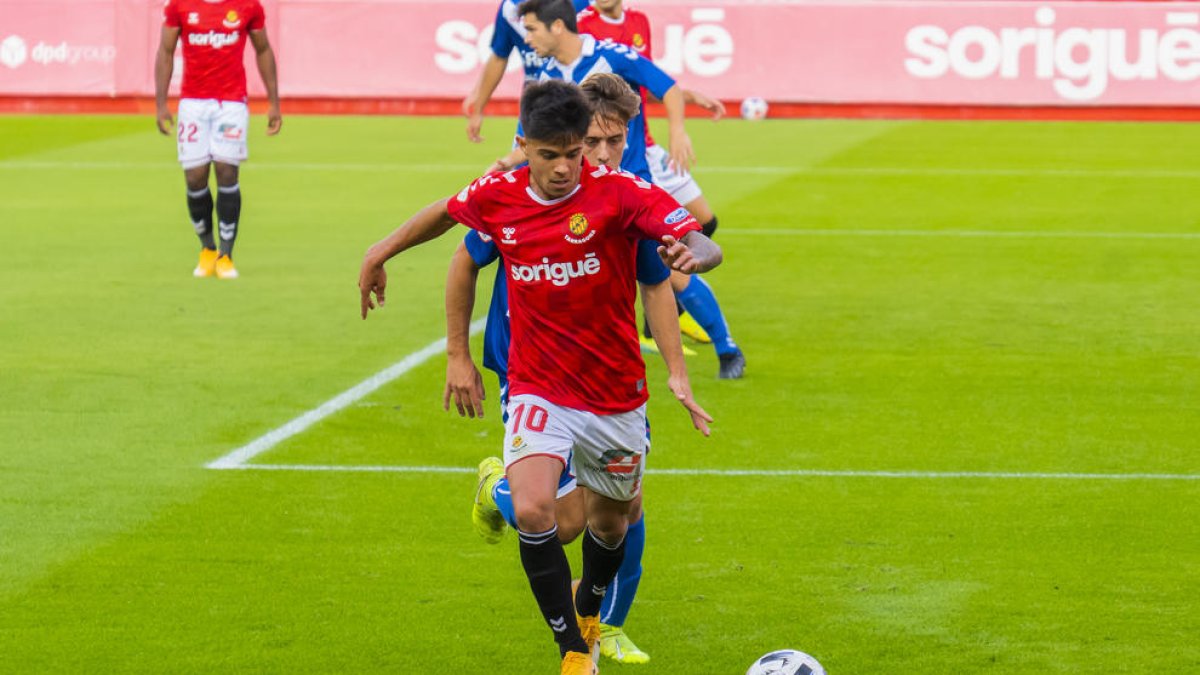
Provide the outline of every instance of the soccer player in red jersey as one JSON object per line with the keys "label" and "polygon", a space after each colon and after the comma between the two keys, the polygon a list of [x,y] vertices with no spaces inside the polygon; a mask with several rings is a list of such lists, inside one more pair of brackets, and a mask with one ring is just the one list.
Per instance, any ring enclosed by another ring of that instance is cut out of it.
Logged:
{"label": "soccer player in red jersey", "polygon": [[[282,125],[279,103],[275,58],[266,34],[264,12],[259,0],[167,0],[155,68],[157,123],[160,133],[170,136],[174,122],[167,103],[176,47],[182,38],[184,67],[177,134],[178,158],[186,176],[188,213],[203,246],[194,276],[232,279],[239,276],[231,257],[237,235],[242,200],[238,182],[239,164],[247,158],[248,115],[246,75],[242,59],[247,41],[254,45],[257,66],[269,99],[267,135],[277,135]],[[215,204],[220,251],[212,233],[214,201],[209,187],[210,165],[216,176],[218,196]]]}
{"label": "soccer player in red jersey", "polygon": [[[645,445],[645,369],[636,340],[634,254],[639,239],[651,238],[664,242],[659,252],[670,267],[689,272],[705,271],[721,263],[721,250],[699,231],[699,224],[663,191],[635,177],[586,163],[582,144],[592,113],[577,87],[557,80],[528,86],[520,104],[528,168],[485,175],[450,199],[432,203],[368,251],[359,276],[362,315],[385,298],[384,262],[404,249],[442,234],[459,221],[495,240],[506,266],[512,333],[509,368],[510,394],[504,451],[519,531],[521,557],[533,594],[560,648],[562,675],[596,673],[591,653],[599,638],[599,609],[607,586],[621,564],[631,501],[640,493]],[[569,461],[585,493],[586,529],[583,536],[583,572],[578,592],[572,601],[569,565],[556,534],[555,495],[561,470]],[[671,377],[668,384],[696,427],[706,433],[711,418],[694,402],[686,379]]]}
{"label": "soccer player in red jersey", "polygon": [[[479,270],[486,265],[498,263],[483,341],[483,363],[499,377],[500,404],[503,410],[507,402],[507,365],[510,342],[505,268],[494,242],[471,230],[452,258],[446,286],[447,333],[447,373],[442,405],[448,410],[452,399],[460,415],[483,417],[483,381],[471,355],[469,331]],[[639,495],[631,502],[624,558],[614,580],[609,585],[600,611],[600,654],[627,665],[649,662],[650,655],[638,647],[623,630],[643,576],[642,559],[648,533]],[[584,158],[593,165],[617,170],[625,149],[628,122],[638,114],[643,101],[622,78],[612,73],[595,73],[579,85],[594,114],[584,140]],[[670,271],[661,261],[655,240],[643,240],[637,245],[637,277],[647,320],[653,328],[656,344],[671,375],[687,378],[674,296],[669,282]],[[479,480],[473,497],[472,521],[478,534],[488,543],[499,543],[508,527],[518,528],[510,488],[501,458],[488,456],[479,465]],[[568,467],[564,467],[558,486],[555,515],[559,540],[567,545],[577,539],[585,524],[583,492]]]}
{"label": "soccer player in red jersey", "polygon": [[[689,311],[680,317],[685,334],[702,342],[712,342],[719,358],[719,377],[729,379],[742,378],[745,366],[745,356],[733,338],[715,295],[703,279],[675,273],[672,279],[672,285],[682,305]],[[652,51],[650,21],[644,13],[624,6],[623,0],[594,0],[593,5],[578,14],[577,25],[579,34],[589,34],[598,40],[607,40],[630,47],[642,57],[650,59]],[[711,237],[717,229],[718,220],[693,176],[685,168],[671,166],[667,152],[654,142],[648,123],[645,127],[646,160],[654,183],[667,191],[701,223],[705,234]],[[711,112],[715,120],[721,117],[725,110],[722,103],[693,90],[683,90],[686,101],[700,106]],[[648,91],[643,87],[640,92],[644,101],[648,100]],[[650,331],[646,324],[644,336],[649,337]]]}

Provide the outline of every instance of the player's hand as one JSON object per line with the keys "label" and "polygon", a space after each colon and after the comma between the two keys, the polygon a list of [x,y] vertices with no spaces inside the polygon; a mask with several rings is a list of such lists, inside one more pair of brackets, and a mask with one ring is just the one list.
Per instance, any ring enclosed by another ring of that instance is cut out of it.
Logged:
{"label": "player's hand", "polygon": [[483,114],[476,104],[476,98],[472,95],[464,99],[462,103],[462,109],[463,115],[468,119],[466,130],[468,139],[472,142],[479,143],[485,139],[480,135],[483,121]]}
{"label": "player's hand", "polygon": [[686,374],[680,376],[670,376],[668,380],[668,386],[676,398],[689,412],[694,428],[701,432],[706,437],[710,436],[710,429],[708,424],[715,420],[694,400]]}
{"label": "player's hand", "polygon": [[173,117],[169,109],[166,106],[158,108],[156,116],[156,123],[160,133],[168,136],[172,135],[172,130],[174,122]]}
{"label": "player's hand", "polygon": [[[369,251],[361,269],[359,280],[361,317],[365,320],[369,311],[376,308],[376,301],[381,309],[384,305],[387,280],[387,274],[382,264],[373,262]],[[370,298],[373,292],[375,296],[375,302]]]}
{"label": "player's hand", "polygon": [[669,166],[671,170],[680,175],[691,169],[695,162],[695,156],[690,138],[685,131],[677,134],[673,134],[670,143],[670,159]]}
{"label": "player's hand", "polygon": [[481,374],[469,357],[448,358],[446,380],[443,397],[443,409],[448,412],[452,398],[459,415],[474,418],[484,417],[483,401],[486,397]]}
{"label": "player's hand", "polygon": [[687,245],[670,235],[665,235],[662,240],[662,244],[657,250],[664,263],[671,269],[690,274],[700,271],[700,265]]}
{"label": "player's hand", "polygon": [[282,125],[282,119],[280,111],[277,106],[271,106],[268,112],[268,122],[267,135],[272,136],[276,135],[280,132]]}
{"label": "player's hand", "polygon": [[484,175],[496,172],[504,172],[509,171],[512,167],[507,158],[505,157],[501,157],[496,160],[485,170]]}
{"label": "player's hand", "polygon": [[713,121],[717,121],[723,117],[726,111],[724,104],[718,100],[710,98],[702,94],[692,91],[693,103],[708,111],[712,114]]}

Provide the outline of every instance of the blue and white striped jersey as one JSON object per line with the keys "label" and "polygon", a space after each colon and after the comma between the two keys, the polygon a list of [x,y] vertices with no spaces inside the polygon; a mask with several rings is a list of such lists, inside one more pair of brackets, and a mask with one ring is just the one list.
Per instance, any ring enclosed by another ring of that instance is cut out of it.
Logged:
{"label": "blue and white striped jersey", "polygon": [[[518,50],[521,56],[526,81],[535,81],[545,61],[535,53],[524,41],[525,30],[517,13],[517,8],[522,0],[502,0],[498,9],[494,24],[494,30],[491,43],[491,49],[496,56],[508,60],[514,48]],[[589,0],[573,0],[576,12],[581,11],[589,6]]]}
{"label": "blue and white striped jersey", "polygon": [[[546,59],[538,78],[539,81],[558,79],[578,84],[594,73],[612,73],[622,77],[637,92],[642,86],[660,99],[675,85],[675,81],[648,59],[642,57],[629,47],[609,41],[598,42],[592,35],[580,35],[583,42],[581,56],[572,64],[561,64],[553,57]],[[626,146],[619,168],[634,174],[647,181],[652,182],[652,177],[646,159],[646,148],[645,111],[643,102],[641,114],[629,122]]]}

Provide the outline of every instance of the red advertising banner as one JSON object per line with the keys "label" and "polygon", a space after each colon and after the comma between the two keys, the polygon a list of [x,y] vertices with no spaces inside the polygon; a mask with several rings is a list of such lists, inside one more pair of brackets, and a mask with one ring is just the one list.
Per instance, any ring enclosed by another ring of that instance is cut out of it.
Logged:
{"label": "red advertising banner", "polygon": [[[635,4],[651,18],[655,60],[685,86],[726,100],[757,96],[780,102],[871,104],[1110,106],[1200,105],[1200,7],[1183,2],[1079,2],[868,0],[644,0]],[[498,0],[266,0],[268,31],[278,56],[281,93],[286,97],[395,98],[454,98],[468,91],[486,57]],[[153,95],[153,58],[161,29],[161,0],[0,0],[0,95]],[[511,72],[496,96],[516,97],[521,76]],[[252,96],[262,92],[251,49],[246,58]]]}
{"label": "red advertising banner", "polygon": [[113,70],[119,56],[116,35],[116,4],[111,0],[20,0],[0,0],[0,93],[45,94],[116,94]]}

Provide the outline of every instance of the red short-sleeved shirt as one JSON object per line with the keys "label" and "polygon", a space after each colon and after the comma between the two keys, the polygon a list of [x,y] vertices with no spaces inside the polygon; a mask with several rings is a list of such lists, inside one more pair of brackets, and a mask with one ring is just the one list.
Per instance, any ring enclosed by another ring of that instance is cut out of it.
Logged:
{"label": "red short-sleeved shirt", "polygon": [[246,77],[243,58],[249,32],[264,29],[265,17],[260,0],[167,0],[164,9],[164,25],[180,29],[183,48],[183,79],[181,94],[182,98],[212,99],[244,102],[247,98]]}
{"label": "red short-sleeved shirt", "polygon": [[550,202],[542,199],[530,188],[528,167],[506,173],[495,173],[482,177],[449,200],[449,213],[457,220],[491,238],[498,247],[505,270],[512,332],[508,375],[511,395],[534,394],[556,404],[599,414],[616,414],[636,409],[647,400],[644,365],[638,344],[634,305],[636,296],[635,252],[639,239],[661,240],[666,234],[677,238],[700,228],[698,223],[664,191],[632,175],[584,164],[579,186],[567,196]]}

